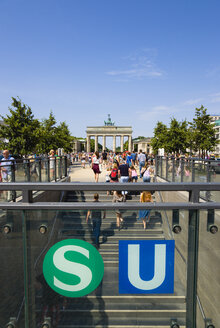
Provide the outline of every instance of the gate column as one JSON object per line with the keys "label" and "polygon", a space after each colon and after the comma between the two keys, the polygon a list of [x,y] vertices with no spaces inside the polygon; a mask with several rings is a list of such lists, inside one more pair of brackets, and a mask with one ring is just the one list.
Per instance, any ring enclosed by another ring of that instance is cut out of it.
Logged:
{"label": "gate column", "polygon": [[116,152],[116,135],[113,135],[113,152]]}
{"label": "gate column", "polygon": [[95,151],[98,151],[98,135],[95,135]]}
{"label": "gate column", "polygon": [[103,135],[103,145],[102,150],[105,151],[106,147],[106,137],[107,136]]}
{"label": "gate column", "polygon": [[90,152],[91,151],[90,140],[90,136],[87,136],[87,152]]}
{"label": "gate column", "polygon": [[132,150],[132,138],[130,134],[128,137],[128,151],[131,152]]}
{"label": "gate column", "polygon": [[121,140],[120,139],[121,142],[121,152],[123,152],[124,139],[124,135],[122,135],[120,136]]}

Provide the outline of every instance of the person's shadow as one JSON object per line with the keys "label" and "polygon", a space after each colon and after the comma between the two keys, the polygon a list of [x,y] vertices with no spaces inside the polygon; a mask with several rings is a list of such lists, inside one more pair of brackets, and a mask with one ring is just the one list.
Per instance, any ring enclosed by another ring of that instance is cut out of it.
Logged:
{"label": "person's shadow", "polygon": [[100,326],[102,326],[102,328],[107,328],[108,326],[108,317],[105,311],[105,302],[103,298],[102,297],[102,291],[103,281],[101,281],[100,285],[96,288],[95,293],[97,299],[98,305],[99,315],[96,321],[98,321],[93,323],[94,324]]}

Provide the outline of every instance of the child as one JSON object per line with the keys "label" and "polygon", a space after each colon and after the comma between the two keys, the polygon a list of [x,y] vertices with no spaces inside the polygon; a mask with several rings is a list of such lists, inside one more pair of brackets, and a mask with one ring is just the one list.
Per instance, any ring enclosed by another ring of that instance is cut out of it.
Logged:
{"label": "child", "polygon": [[[150,216],[150,210],[139,210],[139,220],[141,220],[142,219],[144,230],[146,229],[146,223],[149,222]],[[140,196],[140,202],[143,203],[148,202],[152,202],[152,196],[150,191],[143,191]]]}
{"label": "child", "polygon": [[130,167],[131,171],[131,179],[133,183],[135,181],[136,183],[138,179],[137,172],[134,166],[132,166]]}

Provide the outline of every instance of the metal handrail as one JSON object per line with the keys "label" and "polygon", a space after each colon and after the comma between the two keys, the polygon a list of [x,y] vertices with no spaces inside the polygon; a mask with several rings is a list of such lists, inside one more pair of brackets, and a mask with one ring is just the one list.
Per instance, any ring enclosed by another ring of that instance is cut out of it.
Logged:
{"label": "metal handrail", "polygon": [[[0,203],[0,209],[21,210],[38,210],[47,209],[60,210],[64,209],[69,210],[79,209],[83,210],[94,209],[99,209],[106,210],[111,209],[138,210],[142,209],[169,210],[184,209],[189,211],[188,238],[187,278],[187,293],[186,316],[186,324],[187,328],[196,328],[197,285],[198,265],[199,229],[199,210],[207,210],[220,209],[220,202],[199,202],[200,196],[200,191],[211,190],[220,191],[220,183],[134,183],[113,183],[109,184],[105,183],[1,183],[0,190],[21,190],[23,197],[21,202],[13,203]],[[134,203],[120,203],[92,202],[70,202],[66,203],[62,202],[40,202],[32,203],[32,190],[49,191],[103,191],[116,190],[141,191],[145,190],[152,191],[184,191],[189,192],[189,197],[188,202],[168,203],[142,203],[138,202]],[[26,278],[26,286],[28,286],[28,278]],[[24,265],[27,267],[27,260]],[[27,246],[24,242],[24,248]]]}
{"label": "metal handrail", "polygon": [[29,183],[25,182],[16,182],[14,183],[0,183],[0,190],[25,190],[56,191],[107,191],[111,190],[144,191],[142,190],[151,191],[190,191],[194,192],[207,191],[220,191],[220,182],[212,183],[202,183],[194,182],[182,183],[178,182],[160,183],[155,182],[153,183],[114,183],[108,184],[103,182],[97,183],[91,183],[89,182],[85,183],[69,182],[59,183],[61,182],[54,183],[40,182],[42,183],[34,182]]}

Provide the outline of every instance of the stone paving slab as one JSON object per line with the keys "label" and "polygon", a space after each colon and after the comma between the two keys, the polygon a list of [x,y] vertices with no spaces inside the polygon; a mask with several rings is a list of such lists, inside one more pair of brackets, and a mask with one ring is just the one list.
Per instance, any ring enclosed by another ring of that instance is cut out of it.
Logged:
{"label": "stone paving slab", "polygon": [[[70,174],[71,182],[95,182],[95,176],[93,170],[88,166],[90,165],[86,163],[85,169],[83,168],[82,168],[80,163],[75,163],[77,164],[72,165],[70,170]],[[105,182],[105,178],[107,173],[110,174],[110,170],[109,173],[107,170],[103,168],[103,169],[99,176],[99,182]]]}

